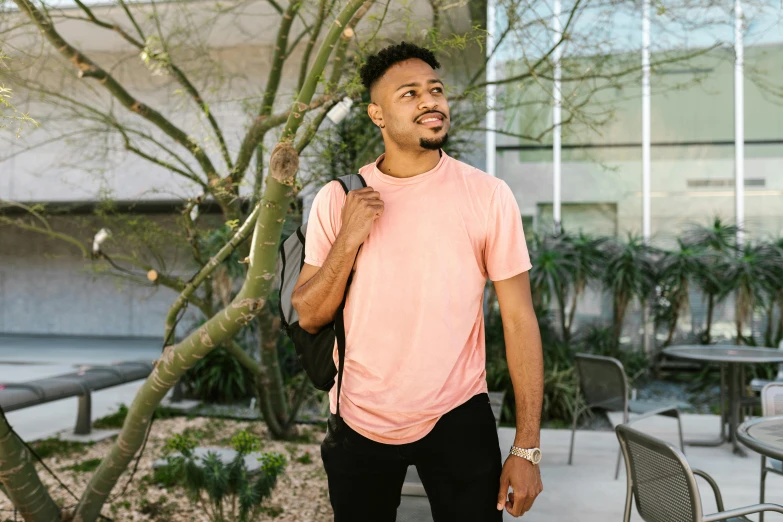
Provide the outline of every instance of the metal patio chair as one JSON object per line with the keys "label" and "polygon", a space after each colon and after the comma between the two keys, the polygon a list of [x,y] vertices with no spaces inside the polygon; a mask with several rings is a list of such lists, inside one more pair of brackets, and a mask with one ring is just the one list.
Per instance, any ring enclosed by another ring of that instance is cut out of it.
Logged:
{"label": "metal patio chair", "polygon": [[[572,465],[574,444],[577,422],[582,413],[591,409],[601,409],[606,411],[623,413],[623,425],[655,415],[662,415],[677,419],[680,447],[684,454],[683,435],[679,409],[679,405],[648,401],[629,400],[628,393],[629,388],[625,371],[621,362],[614,358],[580,353],[575,355],[575,365],[578,379],[577,400],[580,391],[585,400],[585,404],[574,411],[571,440],[568,464]],[[615,480],[619,475],[621,452],[618,447]],[[630,419],[631,413],[637,415]]]}
{"label": "metal patio chair", "polygon": [[[642,519],[646,522],[712,522],[724,520],[731,522],[751,521],[744,515],[773,511],[783,514],[783,506],[775,504],[758,504],[726,511],[718,485],[707,473],[690,467],[683,453],[670,444],[634,429],[626,425],[619,425],[615,428],[625,460],[627,473],[627,490],[624,517],[624,522],[630,521],[633,500]],[[700,476],[710,485],[715,495],[718,512],[707,516],[703,513],[700,495],[695,476]]]}
{"label": "metal patio chair", "polygon": [[[783,382],[770,382],[761,389],[762,416],[768,416],[783,415]],[[761,454],[760,502],[764,504],[765,492],[766,475],[771,472],[779,475],[783,475],[783,462],[775,459],[769,459],[765,456]],[[764,516],[762,512],[759,516],[759,522],[764,522]]]}
{"label": "metal patio chair", "polygon": [[[751,380],[750,384],[751,390],[757,392],[761,392],[765,385],[772,383],[783,382],[783,363],[778,364],[778,371],[775,379],[771,381],[763,379],[755,378]],[[783,350],[783,340],[778,344],[778,349]]]}

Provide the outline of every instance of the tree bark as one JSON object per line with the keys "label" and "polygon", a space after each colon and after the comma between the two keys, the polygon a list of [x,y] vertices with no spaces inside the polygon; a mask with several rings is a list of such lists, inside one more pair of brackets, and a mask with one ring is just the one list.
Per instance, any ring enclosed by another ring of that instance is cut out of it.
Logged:
{"label": "tree bark", "polygon": [[[288,406],[284,383],[278,360],[277,348],[280,331],[280,318],[267,304],[261,312],[258,319],[260,334],[259,344],[261,359],[267,378],[269,396],[275,416],[280,424],[285,425],[288,420]],[[281,437],[284,433],[272,434]]]}
{"label": "tree bark", "polygon": [[578,305],[578,300],[581,295],[583,291],[583,287],[581,288],[576,284],[572,297],[571,307],[569,311],[567,326],[567,339],[570,340],[574,322],[575,317],[575,313]]}
{"label": "tree bark", "polygon": [[715,297],[713,294],[709,294],[708,299],[708,303],[707,320],[705,334],[705,340],[704,344],[711,345],[711,329],[713,320]]}
{"label": "tree bark", "polygon": [[624,295],[618,295],[615,298],[613,334],[614,347],[619,349],[624,318],[629,300]]}
{"label": "tree bark", "polygon": [[775,301],[771,299],[766,311],[767,322],[765,332],[765,344],[769,347],[773,347],[774,339],[773,341],[774,325],[774,321]]}
{"label": "tree bark", "polygon": [[325,39],[303,88],[288,119],[282,138],[271,154],[269,170],[270,174],[265,184],[262,209],[256,221],[249,259],[249,267],[243,287],[230,305],[219,312],[181,342],[167,347],[130,407],[123,427],[116,441],[93,476],[75,512],[74,522],[95,522],[110,493],[140,447],[150,420],[158,404],[183,373],[216,346],[230,341],[242,326],[253,320],[262,309],[274,279],[277,257],[277,250],[299,163],[298,155],[291,143],[301,123],[301,112],[307,108],[336,41],[347,24],[362,4],[364,0],[350,0],[333,23]]}
{"label": "tree bark", "polygon": [[675,311],[672,320],[670,321],[667,338],[664,343],[664,347],[670,346],[672,342],[674,333],[679,319],[679,312]]}
{"label": "tree bark", "polygon": [[60,520],[60,512],[59,508],[50,496],[46,488],[42,483],[36,471],[32,456],[10,427],[4,413],[0,409],[0,480],[5,492],[25,522],[51,522]]}
{"label": "tree bark", "polygon": [[783,340],[783,289],[779,294],[778,300],[777,304],[779,313],[777,331],[774,342],[774,347],[777,347]]}

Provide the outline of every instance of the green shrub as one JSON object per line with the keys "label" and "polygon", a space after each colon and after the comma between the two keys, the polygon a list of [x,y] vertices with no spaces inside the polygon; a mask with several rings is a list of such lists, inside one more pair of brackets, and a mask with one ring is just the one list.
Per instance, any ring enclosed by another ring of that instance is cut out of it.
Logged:
{"label": "green shrub", "polygon": [[270,496],[278,477],[286,468],[286,458],[280,453],[265,453],[259,459],[262,469],[252,472],[245,466],[245,456],[261,447],[260,438],[243,429],[231,438],[231,446],[238,453],[230,463],[226,464],[213,452],[209,452],[197,462],[194,453],[196,441],[187,434],[176,435],[167,440],[164,449],[166,465],[155,470],[155,481],[170,487],[176,485],[183,487],[192,501],[199,503],[213,522],[246,522],[253,519],[260,511],[264,500]]}
{"label": "green shrub", "polygon": [[186,388],[188,396],[194,399],[214,403],[232,403],[251,398],[254,392],[254,375],[246,368],[232,355],[223,348],[218,347],[212,350],[183,375],[182,381]]}

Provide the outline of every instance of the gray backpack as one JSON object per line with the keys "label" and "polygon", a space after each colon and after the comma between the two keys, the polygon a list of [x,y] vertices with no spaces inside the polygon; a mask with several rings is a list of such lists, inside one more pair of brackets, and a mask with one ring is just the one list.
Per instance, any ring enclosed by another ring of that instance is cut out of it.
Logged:
{"label": "gray backpack", "polygon": [[[343,311],[352,276],[348,280],[342,302],[335,315],[333,322],[325,326],[317,334],[310,334],[300,327],[298,314],[292,305],[292,294],[304,263],[307,223],[303,223],[295,232],[281,244],[278,257],[278,275],[280,283],[279,298],[279,311],[282,327],[293,343],[299,360],[309,378],[317,389],[328,392],[334,384],[337,376],[338,410],[339,416],[339,398],[345,354],[345,335]],[[360,174],[352,174],[336,179],[347,193],[367,186]],[[338,348],[339,372],[333,361],[333,351],[336,340]]]}

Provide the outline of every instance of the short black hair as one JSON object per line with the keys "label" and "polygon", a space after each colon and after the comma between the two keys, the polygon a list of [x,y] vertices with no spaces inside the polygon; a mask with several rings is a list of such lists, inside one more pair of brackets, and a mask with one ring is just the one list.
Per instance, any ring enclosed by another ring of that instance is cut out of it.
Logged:
{"label": "short black hair", "polygon": [[360,77],[365,88],[369,91],[371,88],[390,67],[400,62],[412,59],[420,59],[429,65],[434,69],[438,69],[440,65],[433,52],[427,49],[411,43],[403,42],[389,46],[368,57],[365,63],[360,69]]}

